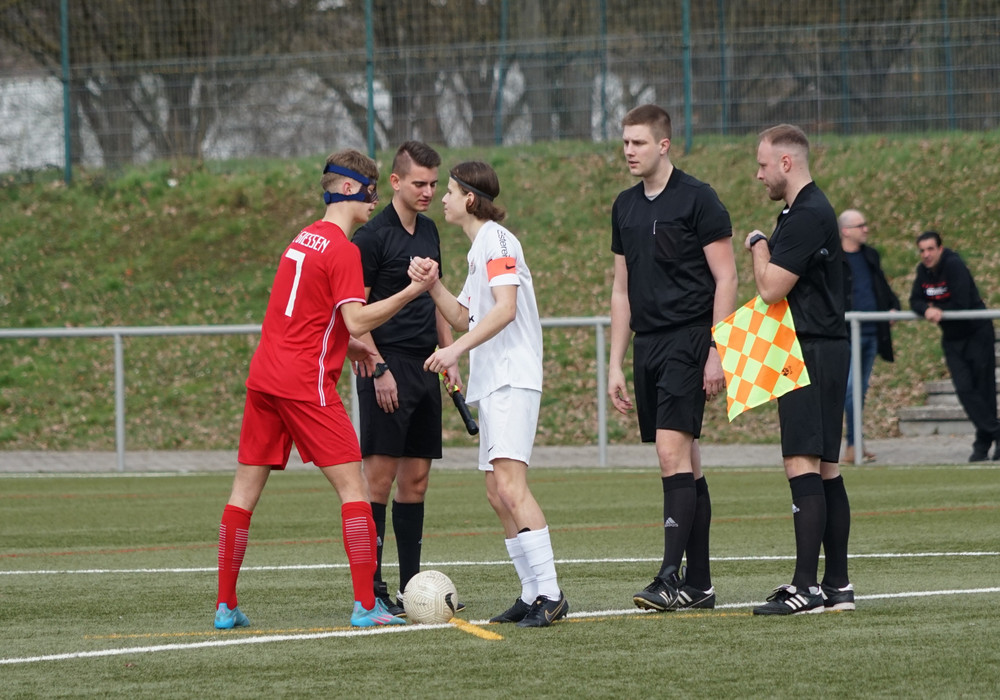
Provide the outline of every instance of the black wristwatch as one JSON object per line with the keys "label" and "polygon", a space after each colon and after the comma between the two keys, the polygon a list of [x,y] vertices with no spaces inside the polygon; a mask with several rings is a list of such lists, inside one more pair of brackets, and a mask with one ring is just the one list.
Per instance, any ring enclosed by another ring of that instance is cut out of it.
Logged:
{"label": "black wristwatch", "polygon": [[387,364],[383,362],[378,362],[380,363],[376,363],[374,372],[372,374],[373,378],[378,378],[382,376],[386,372],[390,369]]}
{"label": "black wristwatch", "polygon": [[761,241],[767,241],[767,237],[762,234],[757,234],[750,239],[749,246],[752,249],[755,244]]}

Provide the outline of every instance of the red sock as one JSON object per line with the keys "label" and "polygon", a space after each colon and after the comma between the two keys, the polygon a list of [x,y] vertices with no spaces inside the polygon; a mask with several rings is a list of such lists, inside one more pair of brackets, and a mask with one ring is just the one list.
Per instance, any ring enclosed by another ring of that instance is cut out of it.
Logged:
{"label": "red sock", "polygon": [[348,559],[354,593],[354,599],[360,602],[368,611],[375,606],[373,578],[377,563],[376,532],[370,504],[365,501],[343,503],[342,508],[342,526],[344,546]]}
{"label": "red sock", "polygon": [[231,610],[237,606],[236,583],[243,560],[248,540],[248,532],[252,512],[232,505],[226,505],[222,517],[219,533],[218,558],[218,593],[216,606],[225,602]]}

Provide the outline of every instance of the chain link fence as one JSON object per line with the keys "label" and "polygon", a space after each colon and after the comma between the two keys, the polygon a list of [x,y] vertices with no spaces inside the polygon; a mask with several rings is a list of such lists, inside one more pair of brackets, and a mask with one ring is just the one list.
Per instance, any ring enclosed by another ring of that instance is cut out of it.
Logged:
{"label": "chain link fence", "polygon": [[620,117],[635,104],[656,101],[675,116],[675,136],[743,135],[780,121],[796,122],[813,134],[994,129],[1000,122],[1000,4],[993,0],[819,0],[778,4],[763,0],[441,0],[282,0],[10,0],[0,5],[0,172],[75,165],[114,167],[161,158],[211,159],[313,155],[348,146],[373,151],[413,137],[448,146],[518,144],[561,139],[604,140],[618,138]]}

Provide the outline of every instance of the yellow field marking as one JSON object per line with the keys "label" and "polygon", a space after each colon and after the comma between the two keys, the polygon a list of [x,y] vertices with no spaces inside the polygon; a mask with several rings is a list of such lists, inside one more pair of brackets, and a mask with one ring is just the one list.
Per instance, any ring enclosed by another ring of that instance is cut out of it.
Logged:
{"label": "yellow field marking", "polygon": [[503,636],[487,630],[481,627],[470,623],[458,617],[453,617],[450,622],[454,626],[463,631],[483,639],[493,641],[503,640]]}

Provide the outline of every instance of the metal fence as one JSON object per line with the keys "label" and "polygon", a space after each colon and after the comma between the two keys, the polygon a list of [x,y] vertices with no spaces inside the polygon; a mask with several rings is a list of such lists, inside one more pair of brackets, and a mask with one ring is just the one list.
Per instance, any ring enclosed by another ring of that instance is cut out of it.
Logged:
{"label": "metal fence", "polygon": [[[0,327],[0,340],[7,338],[112,338],[114,346],[113,374],[114,378],[114,414],[117,469],[121,472],[125,471],[126,433],[126,396],[124,338],[131,337],[218,335],[245,335],[260,334],[260,324],[237,324],[232,325],[115,327],[11,329]],[[610,317],[560,317],[541,319],[542,328],[561,327],[593,327],[595,334],[595,349],[597,381],[596,395],[599,457],[602,467],[607,463],[606,359],[604,327],[610,324]],[[355,381],[352,374],[349,403],[355,428],[359,425],[358,406]]]}
{"label": "metal fence", "polygon": [[811,134],[995,128],[1000,122],[1000,4],[993,0],[819,0],[778,4],[765,0],[427,0],[402,3],[370,0],[318,0],[274,3],[269,0],[100,0],[93,2],[10,0],[0,6],[0,171],[45,167],[118,166],[162,158],[236,158],[309,156],[343,147],[385,149],[411,137],[448,146],[515,144],[563,139],[602,140],[617,138],[623,113],[640,102],[659,102],[675,116],[675,136],[690,146],[695,135],[751,133],[779,121],[802,123]]}
{"label": "metal fence", "polygon": [[[244,335],[259,333],[262,326],[251,324],[240,325],[85,328],[0,329],[0,338],[40,338],[111,337],[114,343],[115,436],[117,468],[120,473],[125,471],[126,434],[125,425],[126,402],[125,379],[124,338],[138,336]],[[595,335],[596,398],[599,457],[599,466],[607,466],[607,383],[605,326],[610,325],[610,317],[563,317],[541,319],[542,327],[593,327]],[[853,406],[863,407],[860,349],[860,331],[862,321],[904,321],[921,319],[915,313],[902,311],[875,312],[848,311],[845,315],[850,327],[852,347]],[[855,464],[862,464],[864,455],[863,412],[862,408],[854,412]],[[944,319],[1000,318],[1000,310],[943,311]],[[354,425],[358,425],[356,388],[352,376],[350,401]]]}

